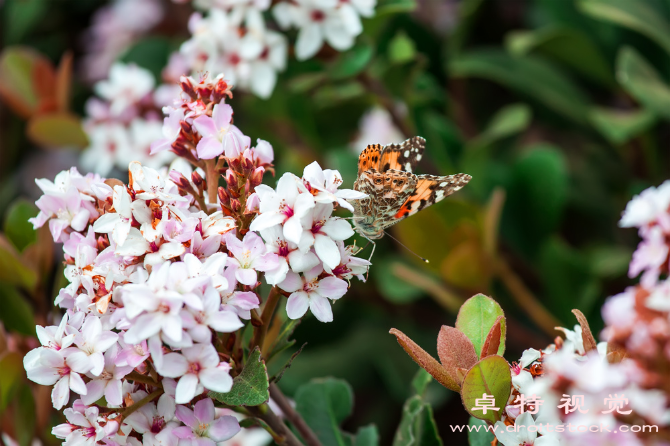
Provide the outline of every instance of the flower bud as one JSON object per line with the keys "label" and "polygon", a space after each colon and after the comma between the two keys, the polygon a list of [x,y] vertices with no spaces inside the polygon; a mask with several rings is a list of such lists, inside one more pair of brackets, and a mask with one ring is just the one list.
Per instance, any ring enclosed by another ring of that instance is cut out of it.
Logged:
{"label": "flower bud", "polygon": [[202,186],[204,182],[204,181],[202,177],[197,171],[193,171],[191,175],[191,179],[192,179],[194,185],[199,188],[200,190]]}
{"label": "flower bud", "polygon": [[255,213],[259,212],[260,198],[254,191],[247,199],[246,203],[245,214],[254,213]]}
{"label": "flower bud", "polygon": [[230,201],[230,206],[231,210],[235,213],[239,213],[239,212],[242,208],[240,201],[236,198],[232,198]]}
{"label": "flower bud", "polygon": [[192,98],[193,100],[197,99],[197,94],[191,81],[190,77],[185,76],[181,76],[180,79],[180,83],[182,91]]}
{"label": "flower bud", "polygon": [[228,204],[230,201],[230,197],[226,191],[226,189],[222,187],[218,187],[218,196],[220,203],[224,204]]}
{"label": "flower bud", "polygon": [[254,171],[251,176],[251,184],[252,188],[254,188],[262,183],[263,176],[265,171],[265,167],[259,167],[254,170]]}
{"label": "flower bud", "polygon": [[237,176],[233,170],[229,168],[226,172],[225,177],[226,182],[229,188],[237,188],[238,184],[237,183]]}

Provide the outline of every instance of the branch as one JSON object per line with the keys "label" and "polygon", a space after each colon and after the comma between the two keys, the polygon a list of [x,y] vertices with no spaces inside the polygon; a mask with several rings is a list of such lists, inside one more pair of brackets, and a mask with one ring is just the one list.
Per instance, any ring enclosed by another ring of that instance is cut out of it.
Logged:
{"label": "branch", "polygon": [[[254,327],[255,331],[251,347],[251,351],[257,346],[262,348],[268,328],[271,322],[278,303],[282,295],[275,285],[271,290],[264,306],[261,316],[262,325],[258,327]],[[266,352],[261,352],[264,357]]]}
{"label": "branch", "polygon": [[272,382],[269,389],[271,398],[279,407],[282,411],[284,415],[298,431],[305,442],[309,446],[322,446],[320,442],[314,433],[304,420],[294,409],[276,384]]}
{"label": "branch", "polygon": [[[218,200],[218,184],[219,174],[217,169],[215,160],[208,160],[205,162],[206,172],[206,180],[207,186],[208,200],[210,204],[216,204]],[[206,212],[207,212],[207,209],[202,209]]]}
{"label": "branch", "polygon": [[515,301],[528,315],[535,323],[540,328],[552,338],[556,333],[554,327],[561,325],[560,321],[553,316],[539,301],[525,285],[504,259],[499,259],[493,261],[495,275],[499,278],[510,293]]}
{"label": "branch", "polygon": [[304,446],[293,433],[276,414],[275,415],[266,403],[260,406],[253,406],[248,408],[251,413],[256,417],[264,421],[279,438],[274,438],[274,441],[280,446]]}
{"label": "branch", "polygon": [[122,418],[126,418],[134,412],[139,409],[146,404],[150,402],[164,393],[164,389],[158,389],[139,401],[130,406],[120,413]]}
{"label": "branch", "polygon": [[143,375],[135,371],[134,371],[132,372],[126,376],[126,379],[134,380],[133,381],[151,385],[157,387],[163,387],[158,383],[151,377]]}

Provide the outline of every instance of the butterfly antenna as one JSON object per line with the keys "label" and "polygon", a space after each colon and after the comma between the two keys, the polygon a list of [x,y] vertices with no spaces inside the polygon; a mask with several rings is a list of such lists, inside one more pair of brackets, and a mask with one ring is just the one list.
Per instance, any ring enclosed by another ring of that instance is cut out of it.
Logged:
{"label": "butterfly antenna", "polygon": [[411,253],[426,263],[429,263],[429,260],[420,256],[413,251],[394,237],[388,233],[389,232],[384,231],[385,234],[392,239],[398,243],[398,244],[406,249]]}

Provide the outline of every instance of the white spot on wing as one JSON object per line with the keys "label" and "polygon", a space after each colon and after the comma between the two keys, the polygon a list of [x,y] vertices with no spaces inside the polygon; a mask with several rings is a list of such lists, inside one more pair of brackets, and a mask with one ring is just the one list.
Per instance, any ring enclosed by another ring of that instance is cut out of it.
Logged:
{"label": "white spot on wing", "polygon": [[410,153],[410,151],[408,150],[406,150],[403,155],[405,157],[409,157]]}

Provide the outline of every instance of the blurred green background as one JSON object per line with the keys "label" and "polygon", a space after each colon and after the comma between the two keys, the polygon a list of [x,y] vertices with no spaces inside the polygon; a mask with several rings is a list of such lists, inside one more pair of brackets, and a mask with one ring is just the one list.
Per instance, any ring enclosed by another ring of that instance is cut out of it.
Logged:
{"label": "blurred green background", "polygon": [[[323,324],[309,317],[295,331],[296,347],[309,342],[279,383],[288,395],[312,377],[333,376],[347,380],[355,390],[355,410],[344,426],[350,431],[374,421],[379,428],[383,444],[390,444],[410,388],[410,381],[418,369],[387,331],[398,327],[434,355],[439,326],[453,324],[460,303],[478,291],[494,297],[504,307],[508,323],[507,360],[516,361],[525,348],[547,346],[557,334],[552,327],[575,325],[570,309],[584,311],[596,333],[602,326],[599,309],[606,297],[622,291],[631,282],[626,270],[638,236],[616,226],[621,212],[631,196],[670,177],[670,57],[670,0],[380,0],[375,18],[364,20],[364,32],[353,49],[342,53],[325,50],[307,63],[291,59],[269,101],[236,91],[233,101],[236,124],[245,134],[270,141],[275,148],[277,175],[289,170],[297,174],[315,158],[325,168],[339,169],[349,186],[355,177],[361,116],[376,106],[389,110],[402,137],[421,135],[427,139],[427,152],[417,171],[431,174],[470,173],[474,179],[460,193],[398,224],[390,233],[431,263],[423,264],[388,237],[379,242],[367,284],[353,281],[349,294],[335,305],[335,323]],[[53,313],[52,301],[63,284],[60,246],[53,247],[48,231],[33,232],[25,220],[38,212],[31,203],[40,195],[33,178],[48,177],[79,162],[77,149],[43,149],[26,136],[26,119],[0,100],[0,221],[4,224],[0,248],[0,380],[0,430],[17,432],[22,446],[36,436],[46,444],[58,444],[48,431],[60,418],[49,410],[49,389],[28,386],[20,360],[27,350],[35,347],[34,324],[45,324]],[[69,0],[5,0],[0,7],[2,49],[20,44],[36,49],[56,65],[68,50],[74,54],[71,110],[81,117],[92,87],[76,77],[83,33],[101,2]],[[187,37],[186,24],[191,6],[166,3],[167,15],[158,26],[119,56],[147,68],[158,77],[169,56]],[[467,444],[465,434],[453,434],[448,425],[468,423],[458,396],[433,384],[429,393],[442,439],[449,444]],[[5,87],[28,88],[4,58],[0,64],[0,84]],[[286,362],[279,359],[269,366],[275,372]]]}

